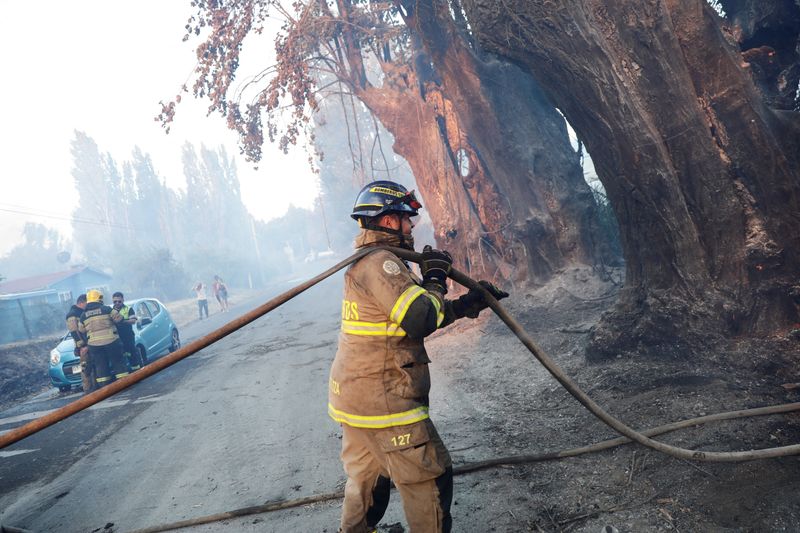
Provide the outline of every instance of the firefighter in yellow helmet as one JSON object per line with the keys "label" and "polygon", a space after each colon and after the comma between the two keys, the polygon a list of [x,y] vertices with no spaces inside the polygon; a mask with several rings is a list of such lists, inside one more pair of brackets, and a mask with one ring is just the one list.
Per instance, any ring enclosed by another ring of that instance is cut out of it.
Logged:
{"label": "firefighter in yellow helmet", "polygon": [[122,317],[117,310],[103,304],[103,295],[98,289],[87,290],[87,304],[79,319],[79,331],[86,336],[89,350],[90,364],[94,367],[95,375],[95,381],[94,388],[101,388],[114,380],[129,374],[124,361],[122,347],[115,323],[121,322]]}
{"label": "firefighter in yellow helmet", "polygon": [[[343,426],[341,459],[347,476],[340,531],[347,533],[373,532],[388,506],[390,480],[394,482],[401,496],[411,533],[447,532],[451,530],[452,469],[450,457],[430,417],[428,397],[430,386],[429,359],[422,341],[426,336],[464,316],[474,318],[488,306],[478,291],[471,291],[456,300],[446,300],[446,279],[453,260],[448,253],[426,246],[423,250],[422,279],[418,278],[400,258],[388,251],[380,250],[363,257],[346,270],[339,345],[329,378],[329,415]],[[376,181],[365,186],[359,194],[351,216],[358,221],[361,228],[355,244],[356,248],[384,245],[413,249],[412,219],[421,207],[414,194],[401,185],[390,181]],[[509,295],[487,282],[480,282],[498,299]]]}

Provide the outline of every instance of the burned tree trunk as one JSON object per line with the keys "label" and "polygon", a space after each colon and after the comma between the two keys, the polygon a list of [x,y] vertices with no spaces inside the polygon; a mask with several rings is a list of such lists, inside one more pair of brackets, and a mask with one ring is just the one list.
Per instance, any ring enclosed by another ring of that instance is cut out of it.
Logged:
{"label": "burned tree trunk", "polygon": [[759,335],[780,334],[798,320],[798,310],[791,297],[800,274],[800,170],[797,115],[773,112],[758,93],[738,53],[723,36],[716,13],[702,0],[594,0],[562,6],[558,3],[520,0],[468,0],[463,3],[479,42],[529,69],[586,143],[619,221],[626,261],[626,284],[617,308],[595,331],[594,344],[597,354],[609,354],[644,343],[663,346],[665,352],[681,349],[676,338],[697,342],[717,332]]}
{"label": "burned tree trunk", "polygon": [[[419,18],[410,2],[404,12],[409,31],[412,57],[398,62],[379,60],[384,75],[382,87],[374,87],[360,72],[364,65],[350,61],[350,87],[395,137],[395,150],[408,161],[430,210],[438,245],[452,251],[470,275],[497,280],[544,282],[561,269],[574,264],[596,265],[615,260],[608,244],[609,235],[600,235],[596,202],[583,177],[578,154],[571,147],[564,119],[547,101],[530,76],[508,62],[493,58],[482,60],[457,30],[444,2],[422,6]],[[353,40],[343,39],[346,47],[355,46]]]}
{"label": "burned tree trunk", "polygon": [[[492,191],[494,206],[485,200],[484,230],[478,242],[491,243],[492,249],[504,251],[504,260],[518,266],[517,277],[537,282],[547,280],[554,273],[571,264],[597,265],[613,259],[608,242],[609,236],[601,236],[598,227],[598,213],[594,198],[584,179],[578,155],[571,146],[563,116],[555,110],[530,76],[507,61],[483,54],[470,43],[466,32],[459,30],[446,2],[404,2],[404,17],[408,26],[421,39],[438,78],[437,88],[446,95],[456,115],[458,130],[466,132],[455,146],[465,156],[469,164],[460,181],[476,197],[483,189]],[[446,133],[452,132],[452,123]]]}
{"label": "burned tree trunk", "polygon": [[[502,271],[502,255],[496,253],[486,244],[480,245],[488,224],[497,219],[495,211],[502,203],[490,183],[473,195],[463,183],[455,147],[467,142],[467,135],[459,126],[451,105],[436,87],[418,79],[415,70],[406,65],[387,63],[383,66],[384,79],[381,87],[365,87],[354,91],[356,95],[370,110],[394,137],[394,151],[408,162],[433,223],[437,245],[452,252],[457,263],[462,264],[471,276],[490,279],[504,279],[509,271]],[[483,168],[473,171],[473,176],[483,176]],[[448,131],[462,133],[448,136]]]}
{"label": "burned tree trunk", "polygon": [[[577,155],[570,145],[564,119],[542,100],[530,100],[531,80],[514,66],[498,63],[491,74],[492,83],[483,82],[479,88],[481,98],[501,100],[505,107],[498,109],[489,105],[466,112],[455,107],[436,72],[420,80],[416,70],[406,65],[384,64],[384,82],[380,88],[370,87],[354,91],[395,137],[395,151],[407,160],[412,169],[433,221],[438,246],[452,251],[470,275],[498,280],[545,282],[557,271],[574,264],[595,265],[612,259],[605,237],[598,233],[596,205],[582,174]],[[429,58],[419,58],[418,64],[430,62]]]}

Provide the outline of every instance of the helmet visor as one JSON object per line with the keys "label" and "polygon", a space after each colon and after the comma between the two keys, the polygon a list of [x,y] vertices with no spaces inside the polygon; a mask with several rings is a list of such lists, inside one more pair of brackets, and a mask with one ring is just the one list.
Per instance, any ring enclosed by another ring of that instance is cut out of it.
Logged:
{"label": "helmet visor", "polygon": [[386,207],[389,208],[393,206],[397,206],[406,205],[414,210],[414,215],[417,215],[416,211],[423,207],[417,198],[414,190],[408,192],[404,195],[397,198],[387,205]]}

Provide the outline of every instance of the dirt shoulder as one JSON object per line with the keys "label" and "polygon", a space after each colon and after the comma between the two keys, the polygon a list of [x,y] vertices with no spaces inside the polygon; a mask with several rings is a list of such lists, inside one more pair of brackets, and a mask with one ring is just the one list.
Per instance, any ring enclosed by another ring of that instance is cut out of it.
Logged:
{"label": "dirt shoulder", "polygon": [[58,344],[60,337],[55,335],[51,337],[45,337],[28,342],[0,345],[0,411],[11,406],[31,395],[40,393],[50,388],[48,373],[50,351]]}
{"label": "dirt shoulder", "polygon": [[[465,475],[456,481],[457,523],[482,522],[489,531],[570,531],[595,533],[610,525],[622,532],[661,531],[796,531],[800,516],[796,493],[800,484],[800,461],[795,457],[737,464],[686,462],[630,443],[612,450],[560,460],[497,468]],[[784,356],[799,352],[796,341],[777,339],[756,343],[731,340],[715,345],[703,357],[659,358],[645,352],[622,355],[600,362],[588,363],[584,355],[590,329],[614,301],[605,297],[613,289],[576,270],[522,298],[509,299],[508,309],[536,341],[602,407],[634,428],[642,429],[713,413],[799,401],[799,394],[780,385],[800,380]],[[566,392],[495,316],[473,323],[458,323],[453,331],[439,333],[428,347],[438,368],[432,406],[446,418],[437,423],[457,465],[499,457],[562,451],[617,437]],[[794,414],[744,419],[698,426],[658,437],[662,441],[685,448],[720,451],[749,450],[800,443],[800,416]]]}

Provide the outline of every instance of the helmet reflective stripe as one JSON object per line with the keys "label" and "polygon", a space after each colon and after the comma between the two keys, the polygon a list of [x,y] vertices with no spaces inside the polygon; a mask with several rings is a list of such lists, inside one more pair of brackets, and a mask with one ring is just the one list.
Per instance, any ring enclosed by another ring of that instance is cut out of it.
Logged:
{"label": "helmet reflective stripe", "polygon": [[401,197],[405,196],[406,192],[405,188],[401,186],[403,190],[396,189],[383,186],[374,186],[369,189],[369,192],[378,193],[384,194],[397,197]]}

